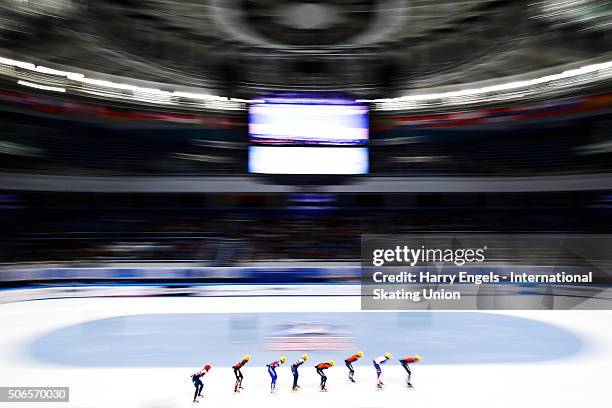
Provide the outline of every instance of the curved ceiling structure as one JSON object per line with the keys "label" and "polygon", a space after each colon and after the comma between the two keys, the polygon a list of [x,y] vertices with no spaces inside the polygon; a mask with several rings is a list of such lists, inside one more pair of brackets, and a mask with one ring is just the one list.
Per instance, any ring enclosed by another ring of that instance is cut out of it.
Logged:
{"label": "curved ceiling structure", "polygon": [[[559,74],[565,71],[612,60],[610,39],[605,33],[611,13],[597,1],[580,0],[580,10],[563,7],[556,2],[540,1],[475,0],[459,2],[447,0],[110,0],[95,2],[72,0],[8,0],[0,6],[0,18],[5,23],[0,30],[0,56],[37,65],[82,73],[87,77],[165,91],[225,96],[240,99],[256,98],[272,91],[328,90],[350,92],[360,100],[414,99],[416,95],[437,95],[489,87],[498,93],[496,86]],[[409,105],[384,105],[392,109],[411,109]],[[62,88],[61,84],[38,83],[38,85]],[[139,85],[137,81],[157,85]],[[444,97],[439,104],[450,103]]]}

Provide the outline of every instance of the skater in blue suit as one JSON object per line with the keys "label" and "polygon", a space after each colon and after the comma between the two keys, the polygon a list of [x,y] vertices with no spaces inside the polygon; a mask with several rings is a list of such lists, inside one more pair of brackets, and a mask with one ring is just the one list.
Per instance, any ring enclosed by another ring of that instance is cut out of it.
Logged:
{"label": "skater in blue suit", "polygon": [[274,361],[271,363],[267,365],[268,371],[270,375],[271,379],[271,393],[274,393],[276,385],[276,381],[278,377],[275,369],[286,362],[286,357],[282,356],[280,360]]}
{"label": "skater in blue suit", "polygon": [[373,360],[373,364],[376,371],[377,377],[377,387],[378,389],[382,389],[384,385],[381,380],[381,376],[382,372],[381,365],[384,364],[392,358],[392,357],[391,353],[387,353],[383,356],[378,357]]}
{"label": "skater in blue suit", "polygon": [[298,369],[307,359],[308,361],[308,354],[303,354],[301,358],[297,360],[292,364],[291,369],[293,376],[293,386],[291,390],[296,391],[300,388],[298,384],[298,380],[299,376]]}
{"label": "skater in blue suit", "polygon": [[203,368],[204,369],[200,370],[192,375],[191,378],[195,388],[195,391],[193,401],[194,403],[199,402],[197,399],[198,397],[202,397],[203,382],[201,381],[201,377],[202,377],[211,369],[211,365],[210,364],[206,364]]}

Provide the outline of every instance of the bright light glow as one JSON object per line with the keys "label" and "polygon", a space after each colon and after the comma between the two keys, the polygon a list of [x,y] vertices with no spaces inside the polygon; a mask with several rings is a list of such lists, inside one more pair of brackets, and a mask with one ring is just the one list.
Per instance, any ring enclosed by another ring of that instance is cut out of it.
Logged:
{"label": "bright light glow", "polygon": [[21,80],[17,81],[17,83],[21,85],[38,89],[50,91],[61,92],[66,92],[65,88],[50,86],[38,84]]}
{"label": "bright light glow", "polygon": [[62,76],[66,76],[70,73],[68,72],[62,71],[42,66],[36,66],[34,69],[35,71],[48,74],[51,75]]}
{"label": "bright light glow", "polygon": [[368,148],[362,147],[314,147],[260,146],[249,146],[249,172],[253,173],[268,174],[347,175],[368,174]]}
{"label": "bright light glow", "polygon": [[[173,91],[166,91],[160,89],[113,82],[112,81],[89,78],[80,73],[64,71],[6,58],[0,57],[0,64],[27,70],[56,77],[61,76],[74,83],[66,82],[67,88],[28,82],[21,80],[17,81],[22,85],[44,90],[67,92],[67,89],[99,96],[134,100],[151,103],[178,105],[184,105],[180,102],[175,98],[183,97],[201,101],[199,106],[203,108],[230,110],[236,110],[243,109],[243,104],[251,102],[247,100],[231,100],[225,97],[208,94]],[[56,83],[57,79],[49,78],[50,82]],[[13,75],[19,77],[19,72],[15,71]],[[36,79],[42,81],[43,77]],[[191,106],[195,104],[184,104]]]}
{"label": "bright light glow", "polygon": [[183,97],[191,99],[213,100],[227,101],[229,99],[225,97],[224,97],[207,94],[196,93],[182,92],[175,91],[174,90],[173,95],[179,97]]}
{"label": "bright light glow", "polygon": [[0,63],[11,66],[19,67],[20,68],[31,70],[35,70],[35,65],[30,63],[23,62],[5,58],[0,57]]}
{"label": "bright light glow", "polygon": [[[366,100],[357,100],[356,102],[375,103],[376,110],[401,110],[431,108],[438,106],[446,106],[484,103],[493,101],[510,100],[572,86],[598,81],[612,77],[612,60],[565,71],[557,74],[547,75],[529,80],[517,81],[482,87],[446,92],[415,95],[407,95],[402,97]],[[196,92],[170,91],[89,78],[80,73],[64,71],[7,58],[0,57],[0,64],[56,77],[64,77],[68,80],[64,88],[51,85],[33,84],[35,88],[61,92],[74,91],[138,101],[176,105],[197,106],[204,108],[231,110],[243,109],[243,104],[261,103],[261,100],[232,99],[225,97]],[[21,73],[16,69],[7,74],[19,79]],[[180,101],[176,99],[182,96],[202,103]],[[50,84],[55,84],[57,79],[49,78]],[[85,89],[82,84],[89,85],[94,89]],[[43,78],[35,79],[40,82]]]}
{"label": "bright light glow", "polygon": [[[379,107],[384,110],[416,108],[423,107],[419,102],[430,102],[438,100],[442,100],[455,99],[451,102],[459,104],[465,102],[483,102],[493,97],[486,94],[510,91],[547,84],[554,88],[554,82],[566,81],[557,84],[556,88],[573,84],[579,80],[591,80],[601,79],[605,73],[609,76],[610,72],[605,71],[612,69],[612,61],[595,64],[569,70],[556,74],[548,75],[533,79],[499,84],[484,87],[439,93],[415,95],[411,95],[395,98],[391,98],[367,100],[358,100],[358,102],[370,102],[379,103]],[[482,96],[482,100],[468,100],[476,96]],[[516,96],[511,94],[507,98],[513,98]]]}

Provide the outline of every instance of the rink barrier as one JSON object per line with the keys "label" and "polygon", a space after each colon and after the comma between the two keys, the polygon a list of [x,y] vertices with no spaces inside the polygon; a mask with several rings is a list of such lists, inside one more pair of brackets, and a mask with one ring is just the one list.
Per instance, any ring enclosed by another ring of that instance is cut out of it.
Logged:
{"label": "rink barrier", "polygon": [[[363,279],[361,265],[339,265],[335,266],[327,264],[320,266],[284,266],[272,265],[241,267],[220,267],[166,266],[160,267],[150,266],[76,267],[56,267],[22,268],[15,267],[0,269],[0,284],[17,286],[48,282],[82,282],[86,283],[105,282],[150,282],[195,283],[199,282],[240,283],[270,283],[281,284],[349,281],[358,282]],[[511,270],[519,270],[525,268],[532,270],[548,269],[548,266],[514,265],[502,265],[493,265],[463,266],[446,266],[443,273],[455,274],[466,270],[473,274],[494,273],[500,275],[506,274]],[[571,272],[577,267],[556,265],[556,269]],[[426,266],[423,270],[430,269]]]}
{"label": "rink barrier", "polygon": [[209,280],[246,281],[288,283],[315,280],[344,279],[357,279],[362,275],[360,266],[289,267],[283,266],[248,267],[175,267],[171,266],[159,267],[146,267],[53,267],[31,268],[15,268],[0,270],[0,282],[10,282],[14,283],[25,282],[68,281],[90,280],[95,281],[154,281],[158,280],[177,281]]}
{"label": "rink barrier", "polygon": [[170,285],[137,283],[131,284],[125,284],[103,284],[40,286],[21,287],[8,289],[0,291],[0,304],[26,301],[60,299],[114,297],[157,297],[162,296],[185,297],[290,297],[294,296],[339,297],[361,297],[359,283],[339,284],[335,283],[323,284],[295,284],[291,285],[245,284],[192,284]]}
{"label": "rink barrier", "polygon": [[[361,270],[359,266],[349,265],[333,266],[328,264],[320,267],[292,267],[268,265],[259,267],[187,267],[183,266],[145,267],[64,267],[20,268],[0,270],[0,303],[6,303],[35,300],[71,298],[173,296],[196,297],[226,297],[345,296],[357,297],[363,296],[359,279]],[[543,296],[547,289],[546,285],[500,283],[486,287],[498,294],[507,295],[513,294]],[[581,299],[592,297],[593,291],[585,292],[586,286],[568,285],[556,285],[556,294]],[[480,295],[478,287],[461,289],[468,299]],[[591,289],[611,290],[609,285],[590,284]],[[499,270],[503,268],[492,266],[486,270]],[[456,268],[465,271],[466,267]]]}

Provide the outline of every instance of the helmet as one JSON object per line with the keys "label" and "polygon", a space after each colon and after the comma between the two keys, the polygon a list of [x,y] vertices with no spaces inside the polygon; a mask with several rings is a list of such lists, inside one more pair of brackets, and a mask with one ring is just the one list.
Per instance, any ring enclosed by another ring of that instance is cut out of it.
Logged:
{"label": "helmet", "polygon": [[247,354],[244,356],[244,360],[249,361],[250,361],[251,357],[249,354]]}
{"label": "helmet", "polygon": [[285,356],[283,356],[280,358],[280,362],[282,363],[285,363],[287,359]]}
{"label": "helmet", "polygon": [[211,369],[211,365],[210,364],[206,364],[204,367],[205,372],[206,371],[209,371]]}
{"label": "helmet", "polygon": [[417,361],[421,361],[422,360],[422,356],[417,354],[416,356],[415,354],[415,358]]}
{"label": "helmet", "polygon": [[392,354],[388,352],[385,354],[385,358],[388,359],[392,358]]}
{"label": "helmet", "polygon": [[358,351],[357,354],[358,357],[363,357],[364,353],[362,351]]}
{"label": "helmet", "polygon": [[330,366],[334,366],[335,365],[335,361],[334,360],[330,360],[329,362]]}
{"label": "helmet", "polygon": [[308,354],[304,354],[303,353],[302,358],[304,361],[308,360],[309,357]]}

